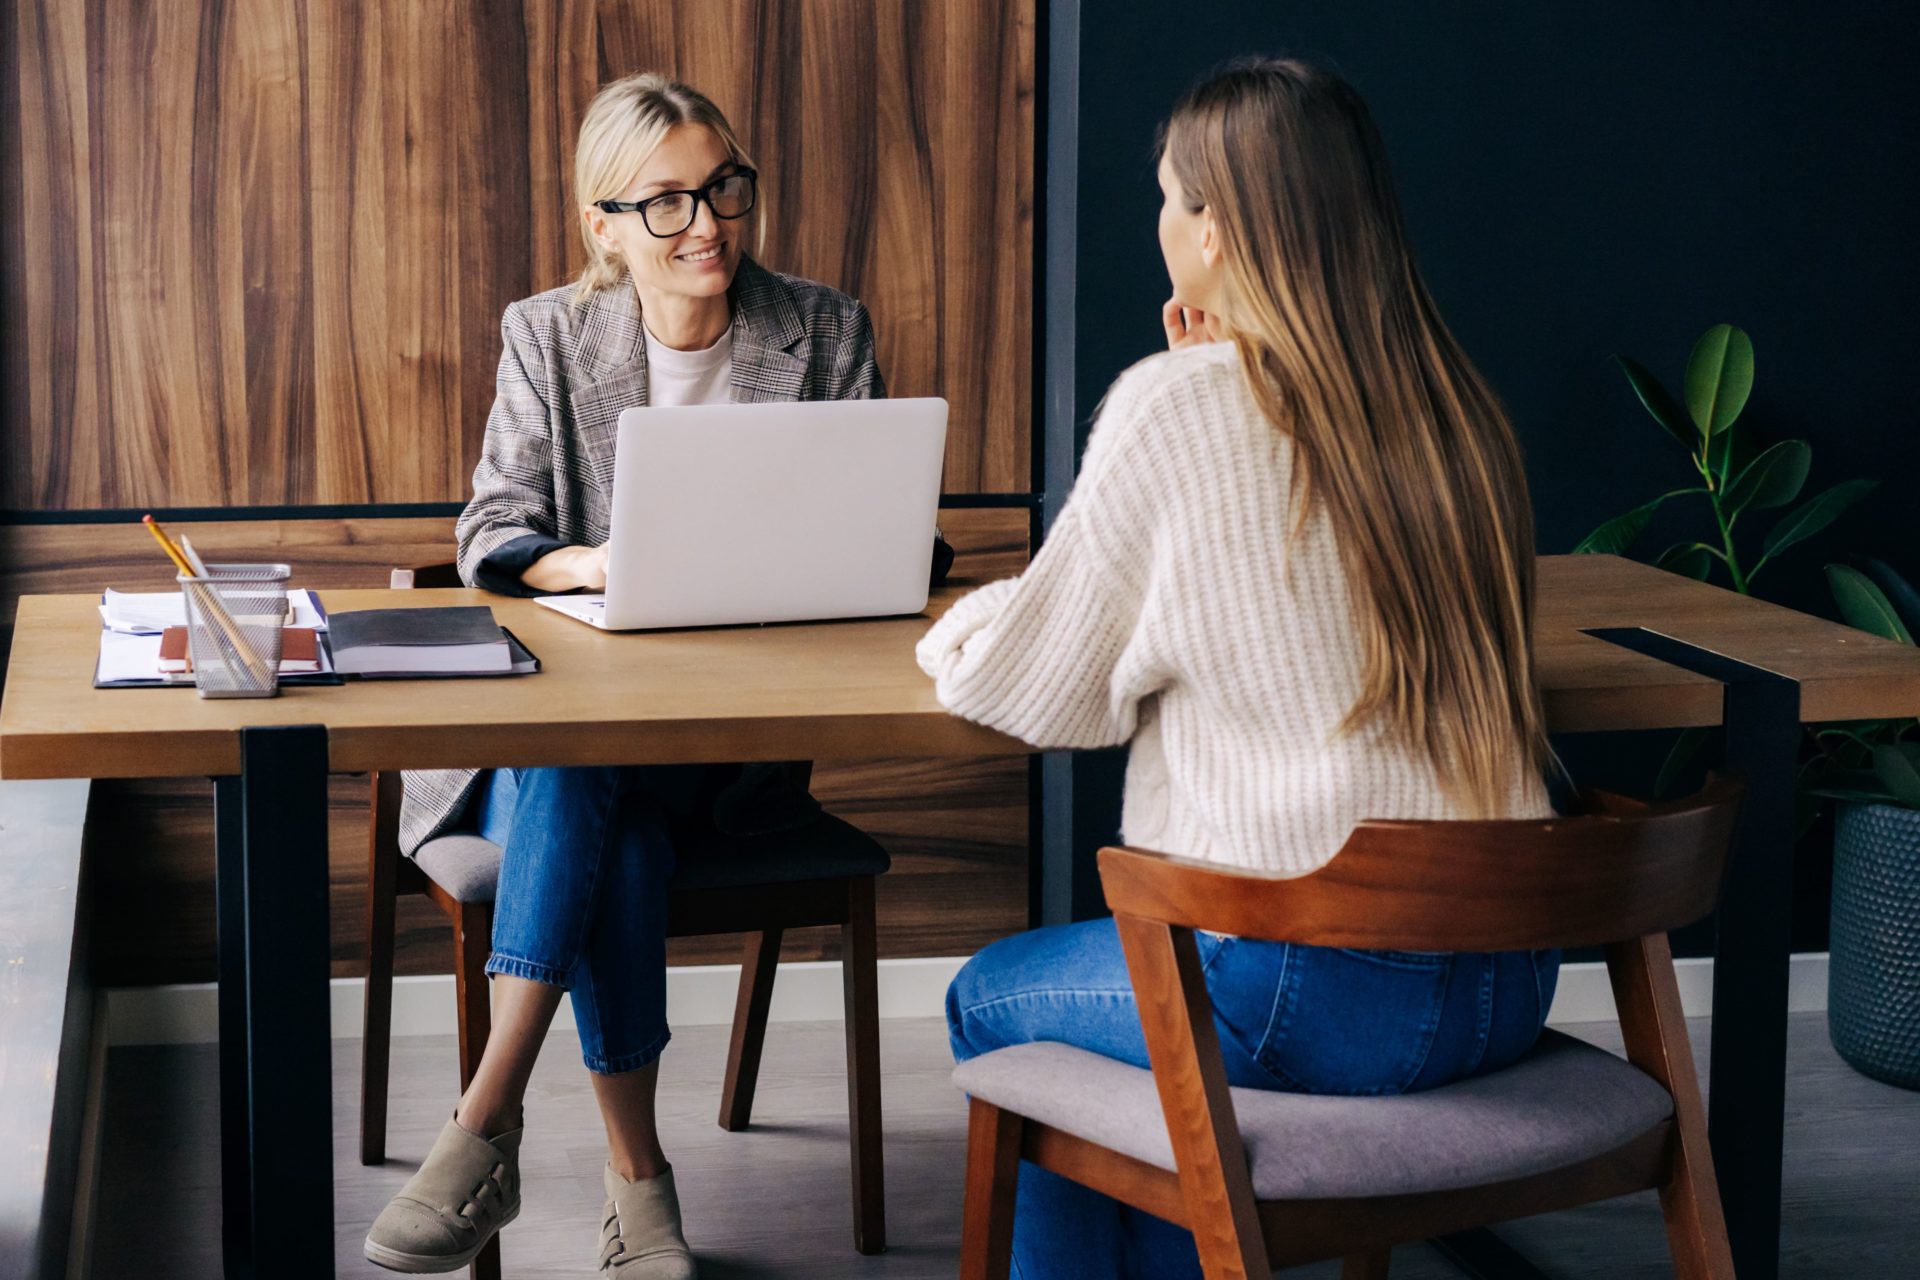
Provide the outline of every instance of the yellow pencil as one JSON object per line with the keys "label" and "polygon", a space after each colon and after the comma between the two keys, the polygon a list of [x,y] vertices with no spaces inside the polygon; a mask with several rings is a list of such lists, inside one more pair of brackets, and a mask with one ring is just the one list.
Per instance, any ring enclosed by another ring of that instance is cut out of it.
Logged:
{"label": "yellow pencil", "polygon": [[151,515],[146,514],[142,522],[176,566],[180,574],[189,577],[195,576],[191,567],[172,541]]}

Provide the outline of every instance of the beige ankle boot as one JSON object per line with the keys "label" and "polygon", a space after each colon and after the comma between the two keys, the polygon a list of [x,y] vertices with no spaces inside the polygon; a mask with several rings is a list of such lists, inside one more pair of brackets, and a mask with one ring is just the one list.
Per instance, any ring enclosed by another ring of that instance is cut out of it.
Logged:
{"label": "beige ankle boot", "polygon": [[487,1140],[466,1130],[450,1118],[421,1167],[379,1216],[365,1240],[364,1253],[370,1261],[392,1270],[413,1274],[450,1272],[465,1266],[498,1230],[516,1217],[521,1205],[518,1157],[523,1128]]}
{"label": "beige ankle boot", "polygon": [[602,1173],[608,1199],[604,1211],[599,1274],[621,1280],[694,1280],[696,1273],[693,1257],[683,1235],[680,1212],[671,1168],[653,1178],[630,1182],[608,1167]]}

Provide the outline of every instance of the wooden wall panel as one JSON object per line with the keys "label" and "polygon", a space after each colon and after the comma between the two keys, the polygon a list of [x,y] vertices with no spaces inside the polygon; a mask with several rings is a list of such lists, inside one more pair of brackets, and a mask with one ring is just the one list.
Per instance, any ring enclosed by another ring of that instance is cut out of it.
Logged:
{"label": "wooden wall panel", "polygon": [[[873,833],[896,857],[879,895],[882,955],[963,955],[1026,924],[1027,762],[1011,759],[970,761],[882,760],[820,765],[815,790],[833,811]],[[200,779],[96,783],[92,844],[100,856],[96,937],[98,980],[109,986],[204,980],[213,978],[212,787]],[[451,557],[452,517],[399,519],[229,521],[178,524],[201,549],[225,559],[287,559],[302,583],[318,588],[384,585],[390,567],[441,562]],[[0,656],[5,653],[19,595],[118,588],[161,590],[172,585],[163,562],[136,524],[0,525]],[[330,892],[335,976],[356,974],[364,936],[366,782],[342,776],[330,788]],[[957,548],[956,571],[985,580],[1018,571],[1027,559],[1027,513],[1017,508],[943,511],[942,529]],[[398,922],[398,964],[402,973],[446,972],[450,938],[436,910],[418,898],[403,902]],[[737,956],[731,939],[695,939],[674,944],[674,963],[732,962]],[[790,938],[785,954],[792,959],[831,958],[838,943],[829,931],[807,931]]]}
{"label": "wooden wall panel", "polygon": [[569,173],[577,122],[601,79],[651,67],[705,87],[730,114],[762,165],[771,215],[768,265],[821,279],[866,299],[895,394],[945,394],[955,406],[946,477],[949,490],[1019,492],[1028,488],[1034,108],[1034,0],[451,0],[443,4],[73,0],[15,0],[8,35],[11,113],[3,120],[9,279],[0,303],[19,348],[6,361],[0,509],[460,500],[491,401],[500,309],[511,299],[562,282],[581,262]]}

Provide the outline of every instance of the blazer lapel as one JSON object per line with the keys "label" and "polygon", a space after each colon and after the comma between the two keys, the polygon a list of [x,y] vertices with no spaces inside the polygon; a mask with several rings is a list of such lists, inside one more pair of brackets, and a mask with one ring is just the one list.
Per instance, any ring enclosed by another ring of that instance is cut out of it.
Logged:
{"label": "blazer lapel", "polygon": [[744,258],[731,290],[733,305],[733,333],[731,397],[735,403],[788,402],[803,399],[806,387],[807,361],[793,350],[805,340],[805,328],[787,287],[775,276],[749,258]]}
{"label": "blazer lapel", "polygon": [[610,496],[613,479],[618,420],[624,409],[647,406],[649,383],[643,327],[636,295],[630,283],[623,281],[620,285],[597,292],[582,323],[582,337],[577,357],[583,376],[576,384],[571,399],[575,430],[583,453],[599,486]]}

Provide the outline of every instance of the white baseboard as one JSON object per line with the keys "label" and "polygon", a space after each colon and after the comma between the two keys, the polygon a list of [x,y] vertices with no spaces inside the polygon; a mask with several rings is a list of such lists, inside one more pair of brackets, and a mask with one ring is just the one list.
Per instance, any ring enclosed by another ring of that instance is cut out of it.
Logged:
{"label": "white baseboard", "polygon": [[[211,1043],[217,1040],[217,992],[212,984],[113,989],[109,995],[108,1040],[111,1045]],[[945,990],[965,958],[886,959],[879,962],[879,1010],[882,1017],[943,1017]],[[732,1021],[739,965],[670,967],[668,974],[668,1017],[672,1026],[725,1025]],[[770,1012],[772,1021],[832,1021],[842,1017],[843,1001],[839,962],[782,963]],[[392,1023],[394,1035],[452,1035],[455,1031],[455,1000],[451,975],[395,979]],[[1617,1014],[1603,965],[1581,962],[1563,966],[1549,1021],[1563,1023],[1612,1020]],[[1822,953],[1792,956],[1788,1005],[1791,1012],[1817,1012],[1826,1009],[1828,956]],[[338,978],[331,983],[332,1034],[336,1038],[357,1038],[362,1031],[364,981]],[[1683,1006],[1689,1016],[1709,1016],[1712,1004],[1712,959],[1676,961]],[[570,1002],[561,1002],[555,1028],[573,1028]]]}
{"label": "white baseboard", "polygon": [[[112,1045],[211,1043],[217,1041],[217,989],[212,983],[112,989],[107,1034]],[[965,958],[885,959],[878,963],[878,1006],[881,1017],[943,1017],[945,990]],[[732,1021],[740,971],[739,965],[675,966],[668,969],[668,1021],[673,1026],[726,1025]],[[845,1005],[838,961],[781,963],[769,1015],[771,1021],[838,1021]],[[451,974],[394,979],[392,1026],[394,1035],[453,1035],[456,1030],[454,983]],[[331,981],[331,1021],[333,1038],[357,1038],[362,1034],[364,979],[352,978]],[[554,1028],[571,1030],[574,1024],[570,1001],[561,1001]]]}
{"label": "white baseboard", "polygon": [[[1563,965],[1549,1021],[1557,1024],[1617,1020],[1617,1011],[1604,965],[1597,961]],[[1791,956],[1787,1005],[1789,1013],[1824,1012],[1827,1007],[1828,981],[1828,953],[1802,953]],[[1714,961],[1710,958],[1685,958],[1674,961],[1684,1012],[1689,1017],[1711,1016]]]}

